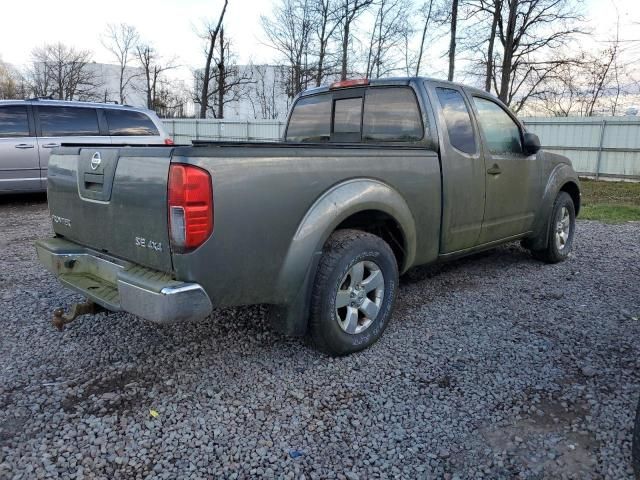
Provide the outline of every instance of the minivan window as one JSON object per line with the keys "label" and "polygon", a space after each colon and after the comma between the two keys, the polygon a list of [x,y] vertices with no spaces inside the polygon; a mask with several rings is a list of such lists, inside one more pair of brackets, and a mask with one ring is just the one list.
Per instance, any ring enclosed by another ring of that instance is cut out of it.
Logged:
{"label": "minivan window", "polygon": [[41,135],[45,137],[80,136],[96,136],[100,135],[96,110],[94,108],[72,107],[44,106],[38,106]]}
{"label": "minivan window", "polygon": [[478,114],[478,120],[483,133],[486,138],[487,146],[490,152],[494,154],[513,153],[519,154],[523,152],[522,148],[520,128],[506,112],[496,103],[487,99],[479,97],[473,98]]}
{"label": "minivan window", "polygon": [[298,100],[292,112],[287,129],[286,140],[296,142],[316,142],[327,141],[330,139],[331,101],[331,95],[318,95],[316,96],[304,97]]}
{"label": "minivan window", "polygon": [[451,145],[458,150],[465,153],[472,154],[476,152],[476,148],[475,139],[470,114],[461,93],[454,89],[438,87],[436,91],[440,104],[442,108],[449,138]]}
{"label": "minivan window", "polygon": [[367,91],[365,100],[363,126],[363,140],[368,141],[417,141],[423,138],[423,127],[417,102],[415,95],[410,88],[372,88]]}
{"label": "minivan window", "polygon": [[30,134],[29,129],[27,108],[24,106],[17,106],[4,106],[0,107],[0,138],[17,137],[28,137]]}
{"label": "minivan window", "polygon": [[113,109],[106,109],[106,114],[110,135],[115,136],[155,136],[159,135],[158,129],[153,122],[148,116],[141,112]]}
{"label": "minivan window", "polygon": [[355,98],[348,98],[335,100],[334,105],[334,114],[333,133],[360,133],[362,110],[362,97]]}

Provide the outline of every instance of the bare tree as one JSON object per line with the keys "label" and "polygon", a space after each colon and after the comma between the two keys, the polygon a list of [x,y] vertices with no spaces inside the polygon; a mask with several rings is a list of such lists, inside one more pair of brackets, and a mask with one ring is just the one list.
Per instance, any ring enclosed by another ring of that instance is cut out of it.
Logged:
{"label": "bare tree", "polygon": [[500,17],[497,26],[497,32],[502,48],[502,57],[500,67],[500,83],[497,89],[499,98],[509,105],[519,93],[522,100],[523,95],[519,90],[531,73],[535,71],[537,63],[535,55],[546,49],[555,49],[560,47],[576,34],[582,31],[575,24],[582,20],[582,16],[575,11],[573,2],[569,0],[504,0]]}
{"label": "bare tree", "polygon": [[97,99],[100,82],[96,78],[95,71],[90,67],[91,53],[86,50],[77,50],[60,43],[35,48],[32,53],[32,62],[27,72],[27,82],[31,91],[35,96],[52,97],[63,100],[90,100]]}
{"label": "bare tree", "polygon": [[320,86],[326,73],[326,66],[329,42],[333,38],[338,26],[338,8],[335,0],[318,0],[315,6],[314,13],[316,17],[314,24],[316,28],[316,33],[318,45],[318,58],[316,70],[316,86]]}
{"label": "bare tree", "polygon": [[310,63],[312,47],[311,43],[315,26],[313,12],[310,6],[312,0],[281,0],[280,4],[274,8],[273,17],[261,17],[263,28],[271,46],[280,53],[290,69],[288,81],[287,95],[292,98],[306,88],[313,78],[313,69]]}
{"label": "bare tree", "polygon": [[[222,25],[217,36],[218,41],[212,56],[212,67],[208,77],[210,85],[207,89],[208,96],[206,100],[207,110],[205,114],[209,113],[215,118],[224,118],[225,105],[236,102],[241,98],[245,86],[253,81],[246,70],[242,69],[237,65],[235,56],[231,49],[231,44],[224,34],[224,29]],[[196,91],[202,91],[201,83],[205,81],[205,77],[201,71],[194,72],[196,87]],[[196,103],[201,102],[201,98],[194,98]]]}
{"label": "bare tree", "polygon": [[155,110],[159,107],[158,95],[162,81],[162,75],[167,71],[177,67],[172,59],[166,64],[161,63],[161,59],[155,48],[148,44],[144,43],[139,43],[136,47],[135,55],[141,68],[142,68],[145,82],[143,87],[146,99],[147,108]]}
{"label": "bare tree", "polygon": [[219,16],[216,24],[211,23],[207,24],[205,37],[207,42],[205,66],[201,75],[201,89],[198,103],[200,107],[199,118],[206,118],[210,97],[209,91],[212,78],[212,66],[213,58],[217,43],[217,38],[222,26],[228,4],[228,0],[224,0],[224,4]]}
{"label": "bare tree", "polygon": [[375,21],[371,31],[367,55],[366,78],[376,78],[389,75],[401,68],[399,64],[402,60],[402,42],[408,35],[411,29],[408,19],[412,6],[408,0],[378,0]]}
{"label": "bare tree", "polygon": [[[415,74],[417,77],[420,73],[420,70],[424,52],[425,42],[427,38],[427,34],[429,30],[433,16],[435,4],[435,0],[430,0],[424,4],[420,10],[422,17],[422,30],[421,39],[419,45],[419,51],[416,60]],[[407,52],[409,49],[407,45],[406,50]]]}
{"label": "bare tree", "polygon": [[253,112],[254,118],[259,119],[276,119],[285,116],[289,105],[278,101],[279,95],[283,88],[284,80],[287,70],[286,66],[270,65],[250,65],[249,69],[252,83],[247,86],[246,91],[246,96],[251,104]]}
{"label": "bare tree", "polygon": [[0,59],[0,99],[18,99],[26,97],[25,85],[18,73]]}
{"label": "bare tree", "polygon": [[135,55],[137,44],[139,40],[139,35],[135,27],[124,23],[119,24],[108,24],[106,33],[102,39],[103,46],[113,54],[117,60],[119,68],[119,87],[118,94],[120,103],[126,103],[126,92],[133,78],[137,77],[137,73],[131,71],[130,64]]}
{"label": "bare tree", "polygon": [[373,0],[341,0],[340,10],[339,25],[341,32],[341,69],[340,76],[341,80],[346,80],[349,68],[349,60],[348,55],[354,23],[360,15],[366,11],[373,4]]}
{"label": "bare tree", "polygon": [[491,28],[489,36],[486,59],[485,90],[490,93],[493,79],[494,61],[494,50],[496,34],[502,11],[502,4],[503,0],[481,0],[481,6],[490,12],[492,20],[491,23]]}
{"label": "bare tree", "polygon": [[156,88],[155,101],[155,112],[162,118],[183,118],[188,116],[188,106],[191,100],[188,88],[181,82],[171,82],[163,78],[159,79]]}

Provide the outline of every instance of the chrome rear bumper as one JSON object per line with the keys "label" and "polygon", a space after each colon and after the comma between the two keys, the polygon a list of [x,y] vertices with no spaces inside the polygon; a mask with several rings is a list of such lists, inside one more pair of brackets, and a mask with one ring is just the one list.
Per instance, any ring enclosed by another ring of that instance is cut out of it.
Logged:
{"label": "chrome rear bumper", "polygon": [[36,250],[41,263],[50,271],[55,274],[64,285],[84,295],[98,304],[111,311],[125,311],[157,323],[169,323],[202,319],[212,312],[212,303],[205,291],[199,284],[176,281],[168,274],[110,257],[60,238],[36,241]]}

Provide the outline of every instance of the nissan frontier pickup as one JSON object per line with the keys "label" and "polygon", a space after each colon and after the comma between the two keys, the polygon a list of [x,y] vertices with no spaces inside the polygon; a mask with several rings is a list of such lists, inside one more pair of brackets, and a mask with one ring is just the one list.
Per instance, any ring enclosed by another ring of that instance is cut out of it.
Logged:
{"label": "nissan frontier pickup", "polygon": [[309,336],[318,348],[332,355],[344,355],[369,347],[382,335],[392,316],[399,276],[414,266],[444,261],[518,240],[540,261],[554,263],[566,259],[571,251],[580,200],[579,180],[568,158],[542,150],[539,141],[500,101],[482,90],[422,77],[370,80],[349,80],[305,91],[295,98],[281,143],[200,142],[190,146],[62,146],[52,153],[48,173],[48,201],[55,237],[36,242],[39,259],[65,285],[88,298],[68,313],[57,311],[53,320],[60,327],[80,314],[102,309],[128,312],[153,322],[189,322],[207,317],[214,308],[251,304],[269,304],[273,326],[288,335]]}

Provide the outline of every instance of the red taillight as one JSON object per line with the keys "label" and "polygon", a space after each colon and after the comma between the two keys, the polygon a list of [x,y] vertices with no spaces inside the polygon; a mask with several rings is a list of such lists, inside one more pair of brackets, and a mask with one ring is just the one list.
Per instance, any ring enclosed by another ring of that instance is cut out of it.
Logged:
{"label": "red taillight", "polygon": [[173,139],[169,138],[165,138],[164,143],[166,145],[174,145],[174,143]]}
{"label": "red taillight", "polygon": [[195,166],[179,164],[172,164],[169,171],[168,194],[169,228],[172,247],[178,251],[182,251],[197,248],[211,235],[213,228],[213,192],[211,178],[208,172]]}
{"label": "red taillight", "polygon": [[330,89],[342,88],[360,86],[364,86],[369,85],[369,79],[353,79],[351,80],[346,80],[335,82],[330,85]]}

